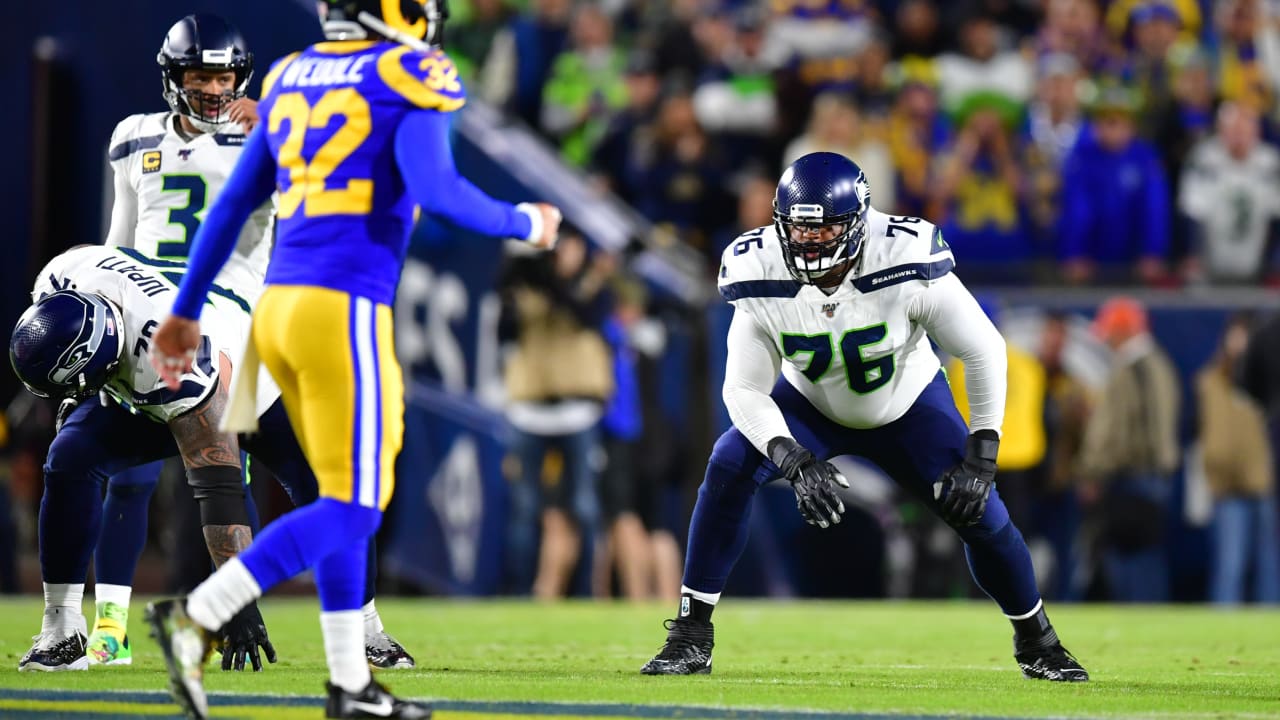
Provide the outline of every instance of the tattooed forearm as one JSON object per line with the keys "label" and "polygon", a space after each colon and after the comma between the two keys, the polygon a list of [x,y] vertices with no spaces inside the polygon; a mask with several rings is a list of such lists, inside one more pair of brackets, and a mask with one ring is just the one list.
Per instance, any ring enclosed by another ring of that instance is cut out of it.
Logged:
{"label": "tattooed forearm", "polygon": [[169,425],[187,469],[222,465],[239,466],[240,461],[238,442],[235,434],[219,431],[219,425],[229,403],[229,380],[231,373],[231,363],[225,354],[220,354],[219,360],[220,368],[218,385],[206,400],[197,407],[170,421]]}
{"label": "tattooed forearm", "polygon": [[249,527],[244,525],[207,525],[203,527],[203,532],[210,555],[216,567],[221,567],[221,565],[247,548],[251,541],[251,533]]}

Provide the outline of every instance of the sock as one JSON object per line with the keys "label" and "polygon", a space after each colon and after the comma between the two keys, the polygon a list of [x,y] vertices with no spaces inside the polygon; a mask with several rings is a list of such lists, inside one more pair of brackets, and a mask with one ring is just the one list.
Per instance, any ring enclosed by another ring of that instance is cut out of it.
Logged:
{"label": "sock", "polygon": [[750,510],[756,487],[754,480],[735,471],[731,465],[718,462],[713,453],[692,514],[690,525],[683,586],[698,588],[709,596],[718,596],[725,586],[729,573],[744,549],[748,539]]}
{"label": "sock", "polygon": [[1042,602],[1038,602],[1032,611],[1021,616],[1008,616],[1015,630],[1015,638],[1019,643],[1044,644],[1054,644],[1058,642],[1056,634],[1049,621]]}
{"label": "sock", "polygon": [[1029,552],[1021,535],[1012,522],[1005,522],[1000,529],[992,533],[984,533],[980,527],[963,529],[962,535],[966,541],[965,550],[972,576],[981,589],[995,601],[1009,618],[1022,616],[1039,605],[1041,601]]}
{"label": "sock", "polygon": [[262,588],[237,556],[229,560],[211,576],[192,591],[187,600],[186,613],[198,624],[211,631],[216,631],[228,622],[237,612],[262,595]]}
{"label": "sock", "polygon": [[[320,561],[341,548],[358,547],[362,557],[367,553],[367,538],[376,531],[381,519],[381,512],[377,509],[358,506],[328,498],[321,498],[315,502],[292,511],[268,525],[247,550],[238,556],[264,592],[279,583],[317,565]],[[358,608],[364,601],[364,568],[362,564],[356,604],[351,608]]]}
{"label": "sock", "polygon": [[682,586],[679,613],[679,618],[691,618],[696,621],[709,623],[716,604],[720,597],[720,593],[709,594],[696,591],[686,586]]}
{"label": "sock", "polygon": [[96,583],[95,588],[95,618],[94,631],[104,631],[113,633],[121,639],[126,634],[129,604],[131,596],[131,587],[126,585],[116,585],[105,583]]}
{"label": "sock", "polygon": [[375,605],[375,601],[371,599],[362,608],[364,620],[364,627],[366,636],[381,633],[385,630]]}
{"label": "sock", "polygon": [[102,512],[101,485],[96,479],[77,474],[52,470],[46,465],[44,490],[41,501],[38,522],[38,548],[42,579],[59,584],[73,582],[82,585],[86,577],[95,542],[98,538]]}
{"label": "sock", "polygon": [[323,611],[320,617],[326,657],[332,684],[352,693],[358,693],[368,686],[372,679],[365,655],[364,644],[364,617],[360,609],[337,611]]}
{"label": "sock", "polygon": [[43,583],[45,606],[40,633],[53,632],[64,634],[75,630],[87,635],[86,623],[82,610],[82,604],[84,588],[84,583]]}
{"label": "sock", "polygon": [[103,506],[102,522],[94,555],[94,569],[97,582],[120,586],[131,585],[138,562],[146,543],[149,506],[163,463],[157,462],[129,469],[112,477],[108,484],[106,496]]}

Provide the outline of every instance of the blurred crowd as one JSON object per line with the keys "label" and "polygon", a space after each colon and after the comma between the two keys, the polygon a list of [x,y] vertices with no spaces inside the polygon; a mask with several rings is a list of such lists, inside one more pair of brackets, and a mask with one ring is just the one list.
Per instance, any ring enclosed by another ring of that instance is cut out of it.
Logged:
{"label": "blurred crowd", "polygon": [[793,158],[816,149],[842,152],[862,165],[873,187],[873,205],[889,214],[922,216],[941,225],[970,282],[1045,283],[1250,284],[1280,280],[1273,244],[1280,215],[1277,92],[1280,87],[1280,7],[1264,0],[816,0],[529,1],[522,8],[502,0],[472,0],[459,6],[450,28],[449,50],[468,73],[470,92],[510,111],[560,147],[565,160],[588,171],[651,219],[718,260],[718,251],[737,231],[769,221],[766,188]]}

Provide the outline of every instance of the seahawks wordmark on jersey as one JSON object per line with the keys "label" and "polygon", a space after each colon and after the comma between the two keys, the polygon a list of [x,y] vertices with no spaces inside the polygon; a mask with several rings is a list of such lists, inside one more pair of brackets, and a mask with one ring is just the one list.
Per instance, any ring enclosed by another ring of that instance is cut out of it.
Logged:
{"label": "seahawks wordmark on jersey", "polygon": [[742,235],[724,251],[718,284],[722,296],[748,317],[771,339],[782,359],[782,375],[829,419],[852,428],[879,427],[901,417],[940,370],[940,363],[915,312],[922,295],[954,268],[953,254],[934,224],[917,218],[894,217],[869,209],[867,217],[868,235],[852,271],[830,296],[814,285],[798,283],[787,270],[779,239],[773,226],[758,228]]}
{"label": "seahawks wordmark on jersey", "polygon": [[[101,246],[81,246],[57,256],[40,272],[32,292],[33,301],[57,291],[70,289],[102,296],[118,308],[123,326],[120,367],[104,390],[122,404],[163,423],[199,405],[218,383],[219,356],[224,353],[232,364],[239,362],[250,330],[251,305],[227,287],[214,287],[200,321],[203,337],[191,372],[183,376],[180,389],[170,391],[155,371],[148,358],[151,335],[169,313],[186,263],[148,257],[132,249]],[[258,380],[258,410],[263,413],[280,394],[268,376]]]}
{"label": "seahawks wordmark on jersey", "polygon": [[[149,257],[186,262],[196,231],[213,199],[220,193],[240,155],[246,136],[239,124],[226,124],[218,132],[195,135],[188,140],[175,127],[178,118],[173,113],[133,114],[118,124],[109,143],[108,157],[115,176],[111,223],[106,244],[132,248]],[[215,281],[254,303],[260,294],[269,257],[274,201],[269,201],[252,214],[241,231],[238,246]]]}

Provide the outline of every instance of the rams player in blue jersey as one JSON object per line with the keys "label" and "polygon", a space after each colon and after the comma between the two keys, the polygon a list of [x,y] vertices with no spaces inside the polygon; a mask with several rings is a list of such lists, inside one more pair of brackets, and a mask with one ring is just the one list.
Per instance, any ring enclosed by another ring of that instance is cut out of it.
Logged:
{"label": "rams player in blue jersey", "polygon": [[376,530],[394,487],[394,463],[403,435],[403,381],[394,353],[391,305],[417,207],[466,228],[497,238],[522,238],[541,248],[553,246],[561,214],[550,205],[512,205],[492,200],[457,174],[448,143],[448,115],[466,100],[455,66],[439,47],[447,11],[443,0],[326,0],[326,41],[279,60],[265,78],[259,111],[263,121],[249,137],[237,167],[197,233],[188,270],[169,318],[154,333],[151,362],[172,383],[189,363],[199,332],[198,316],[211,282],[233,249],[238,228],[252,210],[278,189],[278,233],[264,292],[254,312],[253,329],[227,418],[230,429],[245,429],[253,414],[243,412],[257,361],[263,363],[280,386],[288,415],[320,485],[320,499],[270,524],[252,545],[184,599],[155,603],[147,613],[168,663],[174,697],[195,718],[208,714],[201,673],[213,632],[270,587],[309,568],[316,575],[329,677],[326,717],[430,717],[430,708],[395,698],[372,678],[364,657],[362,603],[367,541]]}

